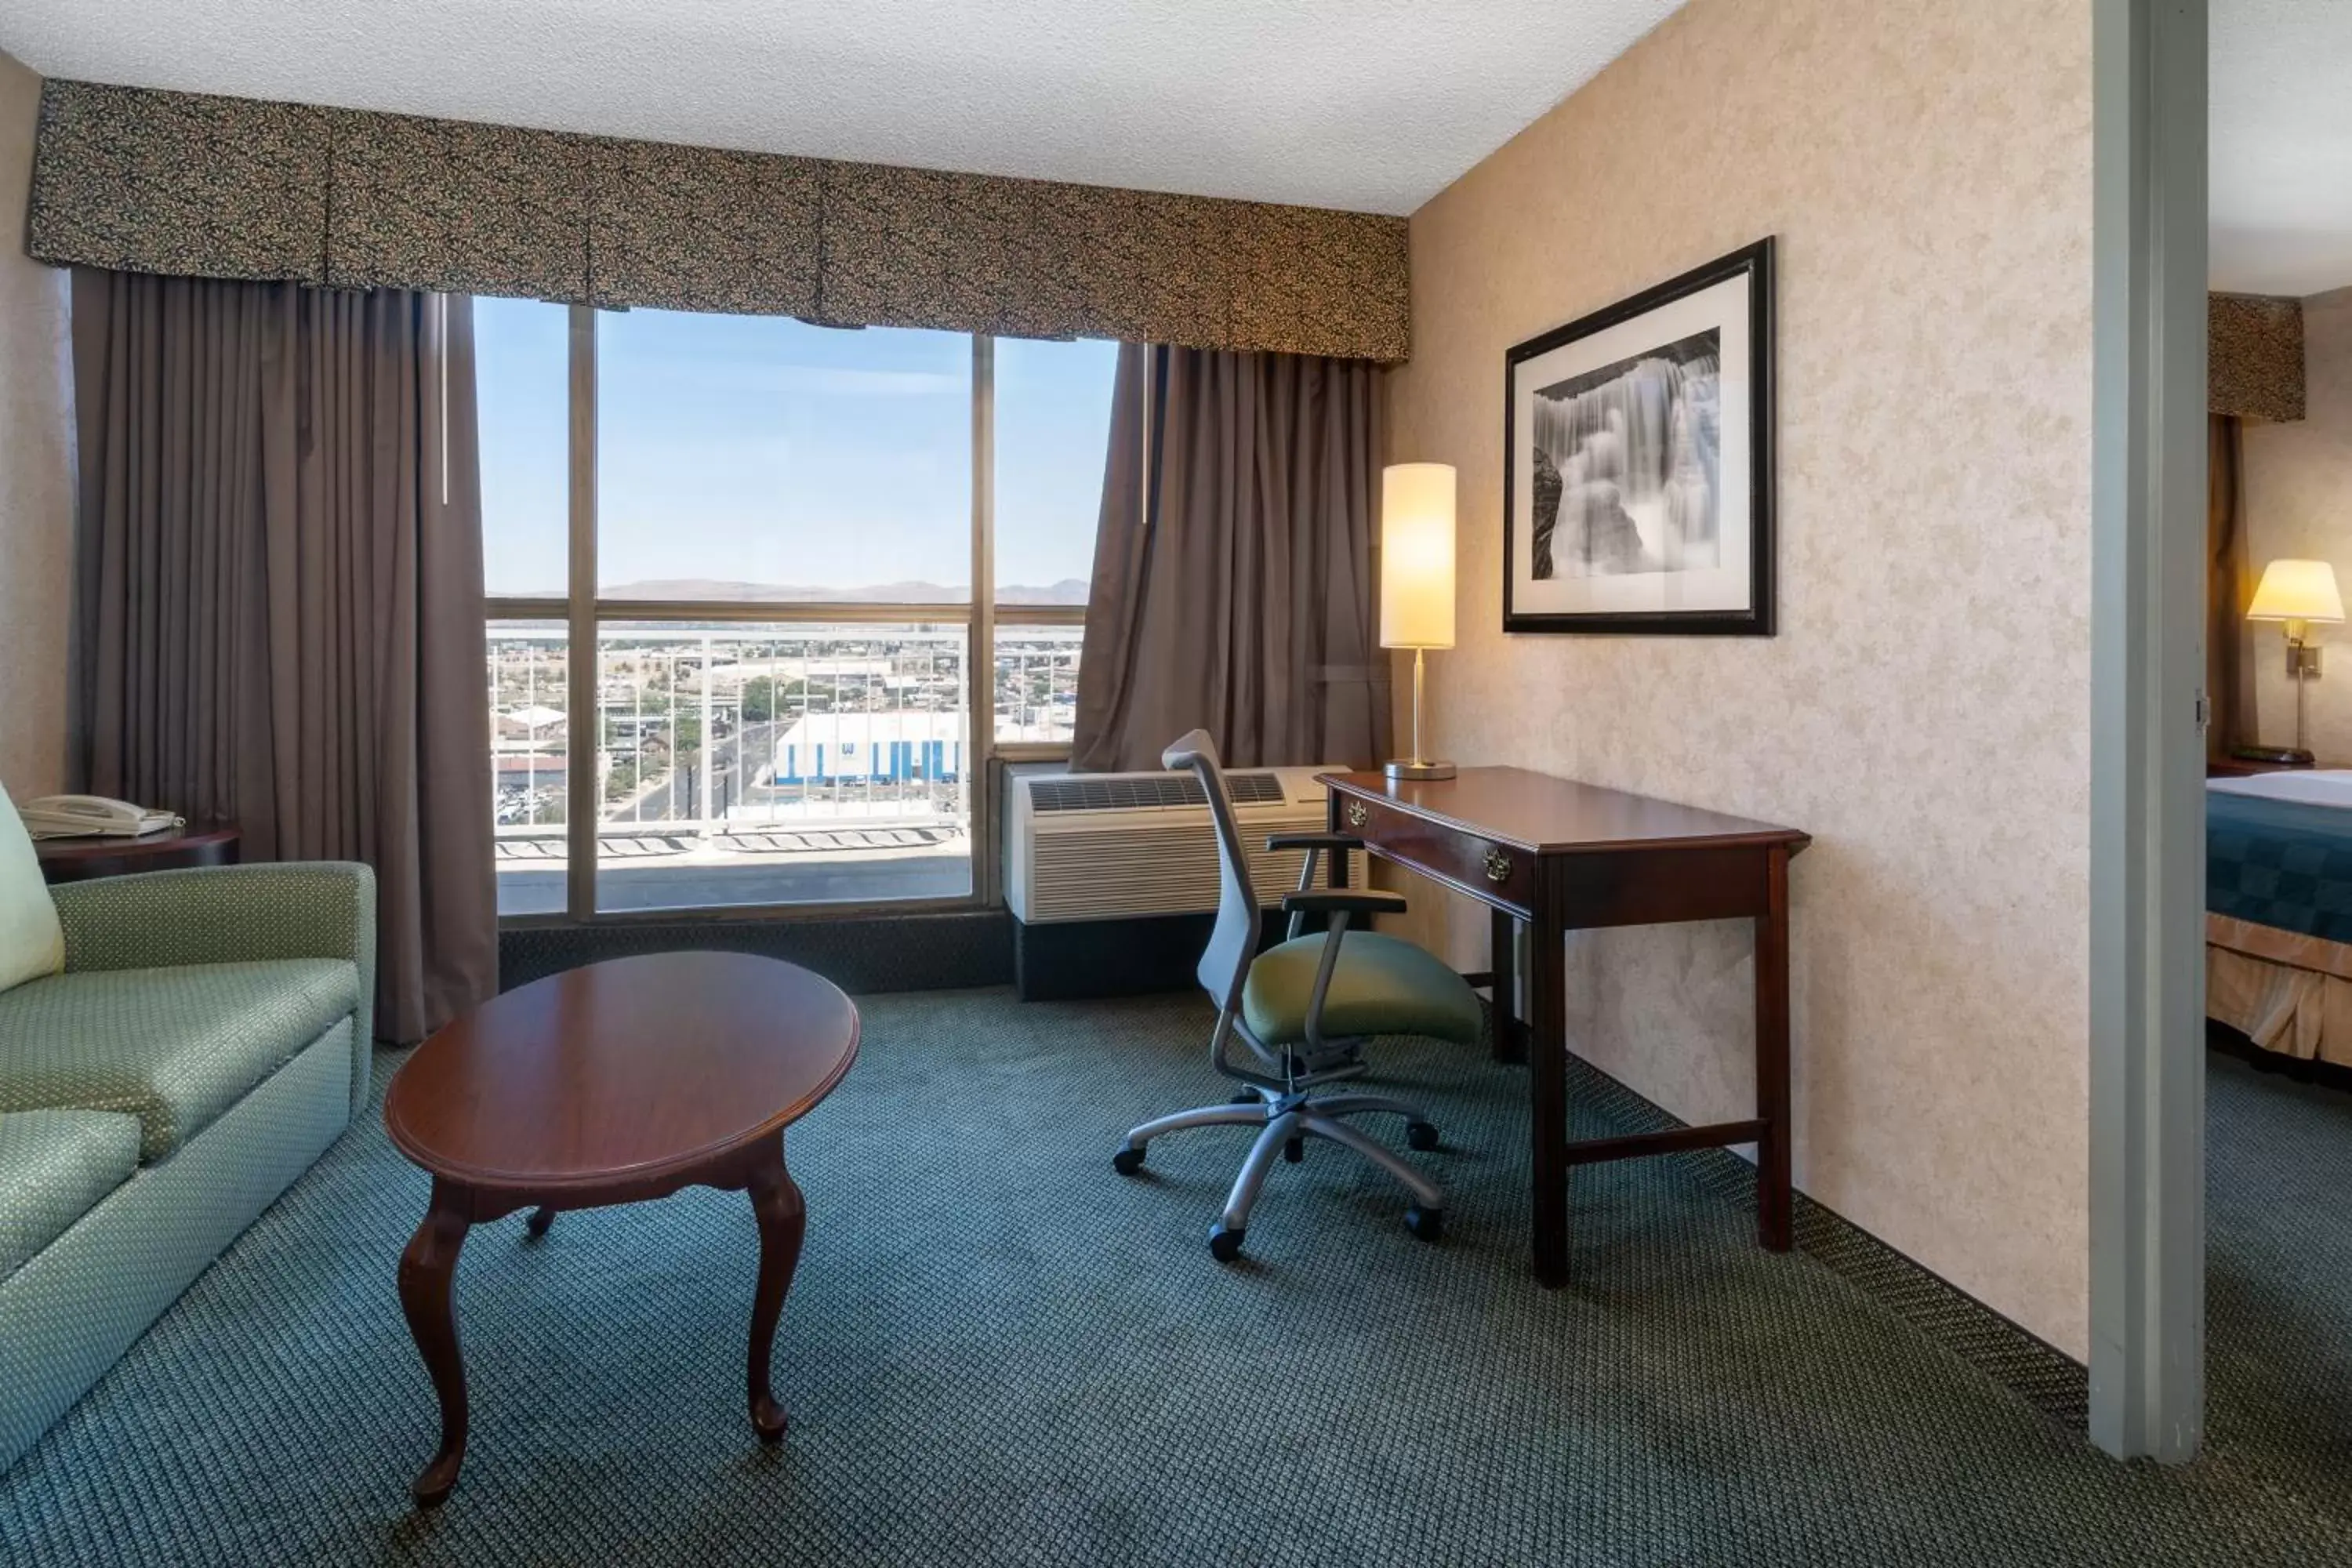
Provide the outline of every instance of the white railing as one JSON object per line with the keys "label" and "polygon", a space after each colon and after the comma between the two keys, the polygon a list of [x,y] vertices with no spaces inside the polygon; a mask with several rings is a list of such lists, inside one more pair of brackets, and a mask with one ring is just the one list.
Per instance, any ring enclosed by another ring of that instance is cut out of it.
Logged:
{"label": "white railing", "polygon": [[[495,806],[502,864],[559,865],[563,860],[569,764],[584,756],[595,769],[600,858],[698,848],[715,852],[877,846],[965,831],[971,798],[965,671],[970,635],[963,626],[818,624],[704,626],[607,625],[599,631],[593,746],[582,749],[568,689],[568,632],[559,625],[494,623],[487,633]],[[999,742],[1067,742],[1075,703],[1078,627],[1003,627],[996,637],[995,733]]]}

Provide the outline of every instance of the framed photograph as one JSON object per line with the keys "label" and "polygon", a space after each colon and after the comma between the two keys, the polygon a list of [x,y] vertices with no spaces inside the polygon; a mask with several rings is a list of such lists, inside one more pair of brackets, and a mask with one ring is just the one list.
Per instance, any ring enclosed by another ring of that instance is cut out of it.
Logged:
{"label": "framed photograph", "polygon": [[1504,627],[1507,633],[1769,635],[1773,632],[1772,239],[1769,238],[1509,350],[1506,355]]}

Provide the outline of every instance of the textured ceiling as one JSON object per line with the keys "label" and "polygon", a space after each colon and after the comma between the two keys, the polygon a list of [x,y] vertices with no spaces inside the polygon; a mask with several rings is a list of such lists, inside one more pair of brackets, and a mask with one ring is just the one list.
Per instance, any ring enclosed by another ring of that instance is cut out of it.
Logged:
{"label": "textured ceiling", "polygon": [[2352,285],[2352,0],[2212,0],[2210,11],[2210,278],[2215,288],[2237,291],[2304,296]]}
{"label": "textured ceiling", "polygon": [[1680,5],[1677,0],[7,0],[0,7],[0,47],[44,75],[701,144],[1402,214],[1411,211],[1583,82]]}

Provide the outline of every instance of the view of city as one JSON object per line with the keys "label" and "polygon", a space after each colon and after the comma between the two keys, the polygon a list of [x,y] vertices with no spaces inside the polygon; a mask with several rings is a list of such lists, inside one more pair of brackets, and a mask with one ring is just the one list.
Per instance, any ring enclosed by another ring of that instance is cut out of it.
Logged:
{"label": "view of city", "polygon": [[[488,657],[501,913],[554,913],[563,910],[570,766],[578,755],[596,776],[599,909],[618,910],[957,896],[971,887],[965,684],[969,636],[963,626],[604,624],[597,646],[597,723],[592,750],[580,747],[568,695],[569,635],[561,625],[502,622],[488,628]],[[996,637],[994,722],[998,742],[1068,743],[1082,632],[1078,627],[1004,627]]]}

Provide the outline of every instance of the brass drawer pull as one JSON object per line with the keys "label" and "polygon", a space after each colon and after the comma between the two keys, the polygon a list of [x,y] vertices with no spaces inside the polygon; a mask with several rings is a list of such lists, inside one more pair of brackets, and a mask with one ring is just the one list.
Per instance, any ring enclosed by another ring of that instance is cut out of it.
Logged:
{"label": "brass drawer pull", "polygon": [[1350,800],[1345,809],[1346,820],[1350,826],[1360,828],[1368,819],[1369,814],[1366,806],[1361,801]]}
{"label": "brass drawer pull", "polygon": [[1501,848],[1489,847],[1485,853],[1484,863],[1486,875],[1490,881],[1499,883],[1507,880],[1511,874],[1512,865],[1510,856]]}

